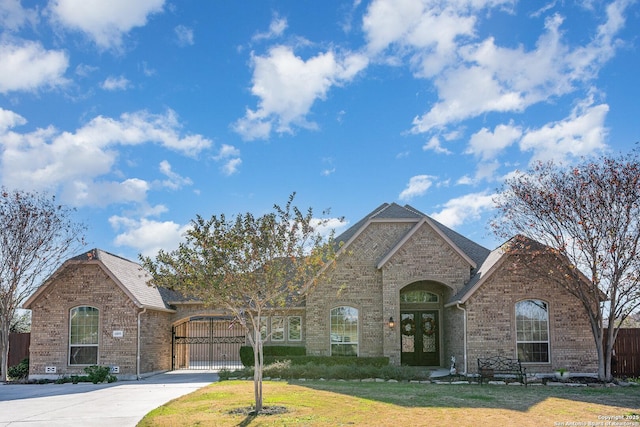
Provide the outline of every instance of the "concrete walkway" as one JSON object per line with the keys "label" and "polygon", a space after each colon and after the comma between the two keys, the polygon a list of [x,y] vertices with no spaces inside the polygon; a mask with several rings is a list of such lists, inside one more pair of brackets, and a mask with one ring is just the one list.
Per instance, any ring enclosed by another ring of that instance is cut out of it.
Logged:
{"label": "concrete walkway", "polygon": [[218,380],[217,373],[202,371],[175,371],[156,375],[137,381],[122,381],[109,384],[100,384],[82,383],[78,384],[14,385],[0,384],[0,427],[11,426],[25,427],[48,426],[67,426],[71,425],[133,427],[150,411],[171,400],[187,394]]}

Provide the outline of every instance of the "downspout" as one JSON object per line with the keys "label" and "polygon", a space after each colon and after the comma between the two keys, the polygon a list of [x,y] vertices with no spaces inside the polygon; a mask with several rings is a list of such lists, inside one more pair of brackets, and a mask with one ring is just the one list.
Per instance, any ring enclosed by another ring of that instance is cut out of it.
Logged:
{"label": "downspout", "polygon": [[463,374],[466,375],[468,371],[467,370],[467,312],[465,308],[461,307],[461,301],[456,302],[456,306],[459,310],[463,311],[463,344],[464,366],[464,370]]}
{"label": "downspout", "polygon": [[141,346],[141,316],[147,311],[144,307],[142,311],[138,312],[137,321],[137,344],[136,367],[136,379],[139,380],[141,379],[140,372]]}

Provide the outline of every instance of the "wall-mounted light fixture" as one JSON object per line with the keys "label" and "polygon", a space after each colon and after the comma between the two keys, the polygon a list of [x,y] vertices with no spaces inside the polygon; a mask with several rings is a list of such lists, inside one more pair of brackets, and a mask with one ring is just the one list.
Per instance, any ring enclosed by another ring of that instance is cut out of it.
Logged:
{"label": "wall-mounted light fixture", "polygon": [[393,317],[390,317],[388,323],[389,328],[393,329],[395,325],[395,321],[394,321]]}

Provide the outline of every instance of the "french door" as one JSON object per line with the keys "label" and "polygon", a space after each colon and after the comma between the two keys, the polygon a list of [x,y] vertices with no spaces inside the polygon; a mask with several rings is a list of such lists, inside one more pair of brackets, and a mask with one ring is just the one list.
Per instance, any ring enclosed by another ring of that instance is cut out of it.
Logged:
{"label": "french door", "polygon": [[401,320],[400,324],[401,336],[401,363],[413,366],[440,366],[439,337],[439,320],[438,311],[429,311],[407,310],[401,312]]}

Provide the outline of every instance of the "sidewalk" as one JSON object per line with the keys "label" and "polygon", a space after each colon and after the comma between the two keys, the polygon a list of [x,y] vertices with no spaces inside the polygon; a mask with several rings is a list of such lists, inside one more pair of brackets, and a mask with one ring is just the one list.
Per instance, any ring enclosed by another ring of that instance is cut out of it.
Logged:
{"label": "sidewalk", "polygon": [[123,381],[110,384],[100,384],[82,383],[78,384],[14,385],[0,384],[0,427],[11,426],[62,426],[77,425],[133,427],[150,411],[169,401],[192,392],[218,380],[217,374],[205,371],[172,371],[137,381]]}

